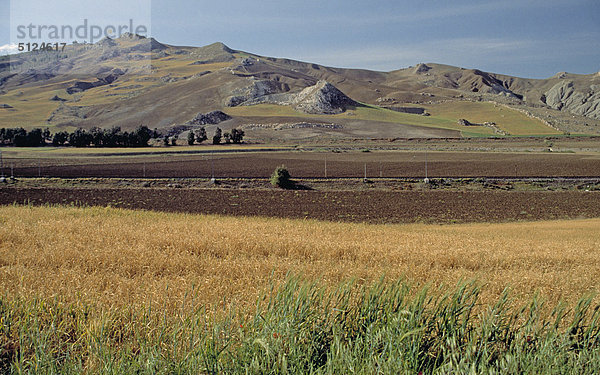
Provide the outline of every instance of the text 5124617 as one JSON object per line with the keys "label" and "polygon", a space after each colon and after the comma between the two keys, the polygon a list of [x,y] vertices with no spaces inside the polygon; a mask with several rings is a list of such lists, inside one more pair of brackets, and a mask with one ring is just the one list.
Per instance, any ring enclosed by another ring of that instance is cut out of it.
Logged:
{"label": "text 5124617", "polygon": [[18,43],[18,52],[45,51],[64,51],[65,47],[66,47],[67,43],[48,43],[44,42],[40,43],[26,43]]}

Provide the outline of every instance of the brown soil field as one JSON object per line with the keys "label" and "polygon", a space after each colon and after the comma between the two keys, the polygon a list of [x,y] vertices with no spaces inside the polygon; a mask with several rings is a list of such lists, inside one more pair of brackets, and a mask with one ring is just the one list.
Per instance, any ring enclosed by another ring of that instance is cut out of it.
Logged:
{"label": "brown soil field", "polygon": [[583,218],[600,218],[600,192],[568,191],[559,192],[533,191],[337,191],[299,191],[236,189],[116,188],[32,188],[6,187],[0,189],[0,204],[27,203],[35,205],[54,204],[104,206],[172,212],[291,218],[306,218],[333,221],[379,223],[400,223],[423,222],[440,223],[471,222],[497,222]]}
{"label": "brown soil field", "polygon": [[425,163],[427,159],[427,173],[430,177],[600,177],[600,155],[592,154],[449,152],[404,151],[400,152],[356,152],[284,152],[221,154],[162,155],[158,156],[98,156],[44,159],[4,159],[4,175],[10,171],[10,166],[14,166],[14,175],[25,177],[39,176],[72,178],[77,177],[95,177],[204,178],[213,176],[227,178],[264,178],[269,176],[278,165],[285,165],[294,178],[349,178],[364,177],[366,167],[367,177],[425,177]]}

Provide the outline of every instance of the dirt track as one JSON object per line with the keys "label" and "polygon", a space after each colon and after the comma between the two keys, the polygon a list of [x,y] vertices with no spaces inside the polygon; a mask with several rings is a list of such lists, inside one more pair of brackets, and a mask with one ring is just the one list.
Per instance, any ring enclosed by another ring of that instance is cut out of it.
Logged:
{"label": "dirt track", "polygon": [[228,189],[143,189],[135,188],[113,189],[63,188],[0,188],[0,204],[24,203],[39,204],[82,204],[163,211],[246,216],[264,216],[288,218],[307,218],[324,220],[379,223],[433,222],[441,223],[464,222],[497,222],[523,220],[539,220],[600,217],[600,192],[506,192],[502,191],[480,192],[429,191],[425,192],[405,191],[398,192],[384,191],[343,191],[337,192]]}

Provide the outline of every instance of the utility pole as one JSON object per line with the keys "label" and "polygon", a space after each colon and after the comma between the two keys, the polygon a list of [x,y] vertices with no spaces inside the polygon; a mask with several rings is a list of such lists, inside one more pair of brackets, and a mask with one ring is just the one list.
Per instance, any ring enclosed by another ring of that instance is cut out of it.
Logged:
{"label": "utility pole", "polygon": [[214,171],[214,156],[212,150],[211,153],[211,180],[213,181],[215,180]]}
{"label": "utility pole", "polygon": [[364,163],[364,180],[367,180],[367,165],[368,164]]}
{"label": "utility pole", "polygon": [[427,149],[425,149],[425,177],[424,181],[427,185],[429,183],[428,174],[428,160]]}

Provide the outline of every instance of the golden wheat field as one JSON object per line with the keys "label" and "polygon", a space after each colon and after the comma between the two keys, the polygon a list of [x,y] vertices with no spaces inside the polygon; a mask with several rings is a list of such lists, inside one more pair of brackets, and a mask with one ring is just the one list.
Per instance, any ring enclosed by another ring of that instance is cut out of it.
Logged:
{"label": "golden wheat field", "polygon": [[54,298],[67,302],[84,300],[108,308],[156,304],[168,309],[176,308],[193,292],[196,303],[217,307],[223,305],[251,307],[270,281],[284,280],[288,272],[333,285],[349,279],[372,281],[384,276],[391,279],[403,278],[415,285],[454,286],[458,281],[477,279],[483,286],[482,301],[493,300],[509,285],[524,302],[537,292],[551,304],[560,300],[573,302],[583,295],[598,290],[600,285],[600,219],[542,222],[453,225],[374,225],[260,218],[242,218],[134,211],[106,208],[2,206],[0,210],[0,292],[6,296]]}

